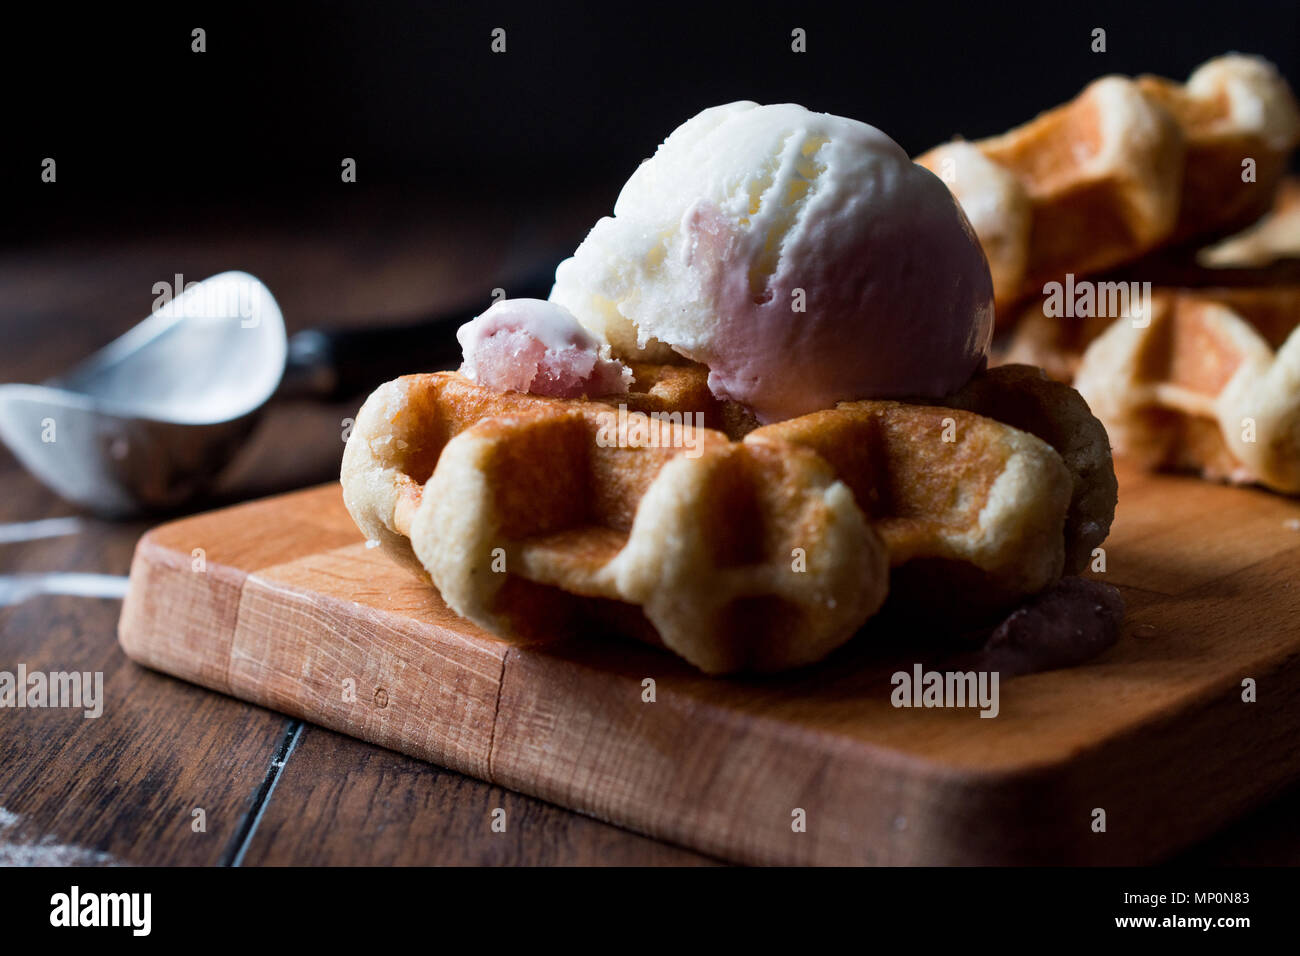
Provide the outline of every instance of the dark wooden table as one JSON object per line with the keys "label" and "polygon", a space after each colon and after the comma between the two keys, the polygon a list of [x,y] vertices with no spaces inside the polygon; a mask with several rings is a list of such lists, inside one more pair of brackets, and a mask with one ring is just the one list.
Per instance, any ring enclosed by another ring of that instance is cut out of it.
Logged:
{"label": "dark wooden table", "polygon": [[[0,670],[103,672],[103,716],[87,720],[78,709],[0,709],[0,864],[374,865],[397,864],[702,865],[715,861],[140,668],[126,659],[115,641],[120,600],[46,595],[0,608]],[[575,240],[612,203],[612,190],[526,209],[503,201],[486,209],[462,201],[373,195],[320,208],[211,216],[202,227],[138,227],[133,234],[36,241],[0,250],[0,381],[38,381],[67,367],[148,314],[154,298],[153,285],[182,273],[188,281],[236,267],[260,276],[276,295],[291,331],[321,322],[358,322],[409,315],[491,294],[484,276],[506,273]],[[340,420],[356,409],[356,401],[335,406],[284,405],[269,413],[248,453],[244,494],[327,477],[341,455]],[[124,576],[145,522],[110,522],[82,515],[71,534],[0,544],[0,575],[80,571]],[[1173,862],[1207,864],[1294,864],[1300,861],[1300,792],[1298,787]],[[0,449],[0,526],[79,513],[32,479],[6,451]],[[507,810],[509,831],[492,832],[492,811]]]}

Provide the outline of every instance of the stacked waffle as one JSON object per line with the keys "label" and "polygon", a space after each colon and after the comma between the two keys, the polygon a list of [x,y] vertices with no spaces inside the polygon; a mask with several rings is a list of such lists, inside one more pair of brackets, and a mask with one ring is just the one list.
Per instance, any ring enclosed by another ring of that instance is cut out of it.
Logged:
{"label": "stacked waffle", "polygon": [[883,604],[893,580],[924,581],[926,595],[966,606],[1002,606],[1081,569],[1108,532],[1117,494],[1106,435],[1075,391],[1029,368],[1005,367],[981,374],[940,405],[861,400],[764,427],[710,393],[701,366],[635,365],[632,393],[584,401],[493,391],[452,372],[407,376],[382,386],[364,404],[346,448],[342,474],[345,503],[364,534],[432,582],[455,611],[495,633],[526,638],[570,632],[585,619],[661,644],[708,673],[783,669],[818,660],[852,636]]}
{"label": "stacked waffle", "polygon": [[[407,376],[380,387],[360,410],[343,459],[344,502],[366,536],[434,585],[452,610],[496,634],[528,640],[589,631],[627,633],[666,647],[707,673],[780,670],[818,661],[857,632],[887,601],[900,612],[971,628],[1052,588],[1034,620],[1059,617],[1044,659],[1060,662],[1106,646],[1116,635],[1118,597],[1097,586],[1052,586],[1087,566],[1109,531],[1118,497],[1108,437],[1077,391],[1028,366],[986,367],[995,293],[984,254],[951,193],[882,132],[862,123],[793,106],[741,102],[707,109],[677,128],[629,180],[614,207],[559,269],[551,300],[502,299],[457,332],[465,356],[461,371]],[[1007,257],[1019,261],[1019,286],[1044,270],[1023,238],[1015,250]],[[1020,190],[1026,223],[1049,211],[1032,190]],[[1113,218],[1142,196],[1136,189],[1112,203]],[[1075,202],[1095,207],[1096,189]],[[1156,239],[1134,224],[1142,246]],[[1070,259],[1062,245],[1051,267]]]}
{"label": "stacked waffle", "polygon": [[[989,258],[1001,322],[1012,325],[1006,360],[1040,365],[1062,381],[1073,381],[1106,426],[1117,453],[1152,468],[1190,469],[1211,478],[1261,483],[1286,493],[1300,490],[1300,269],[1273,260],[1300,255],[1297,186],[1283,183],[1287,164],[1300,135],[1300,113],[1285,81],[1270,64],[1257,58],[1233,55],[1206,62],[1183,85],[1153,77],[1105,77],[1088,86],[1075,100],[1001,136],[975,143],[953,142],[917,159],[945,179],[972,222]],[[1061,315],[1059,290],[1094,275],[1090,308]],[[1097,304],[1131,288],[1137,293],[1126,309],[1098,308]],[[1253,223],[1247,231],[1195,256],[1197,247]]]}

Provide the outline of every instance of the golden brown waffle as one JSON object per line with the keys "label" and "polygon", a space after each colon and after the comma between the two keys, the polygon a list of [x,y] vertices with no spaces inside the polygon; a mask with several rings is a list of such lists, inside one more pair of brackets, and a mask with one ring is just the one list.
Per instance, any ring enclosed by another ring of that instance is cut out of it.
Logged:
{"label": "golden brown waffle", "polygon": [[[455,611],[499,634],[529,637],[564,632],[586,617],[661,643],[709,673],[783,669],[819,659],[847,639],[878,609],[887,592],[890,566],[924,567],[936,589],[954,578],[985,599],[1019,597],[1052,583],[1077,551],[1076,470],[1044,439],[969,411],[889,402],[859,402],[759,429],[698,389],[703,369],[640,366],[632,395],[589,401],[571,401],[489,391],[453,373],[408,376],[378,388],[360,411],[345,453],[342,477],[346,504],[363,533],[436,585]],[[670,422],[651,445],[631,438],[640,421],[617,406],[633,410],[702,413],[705,428]],[[1043,405],[1049,432],[1068,430],[1069,405],[1053,420],[1056,395]],[[1008,381],[989,393],[1021,389]]]}
{"label": "golden brown waffle", "polygon": [[[816,451],[853,491],[854,498],[883,539],[894,567],[922,564],[930,584],[948,602],[992,607],[1044,588],[1062,575],[1065,558],[1064,522],[1071,494],[1071,476],[1058,454],[1039,438],[963,410],[864,400],[758,429],[746,437],[744,444],[796,444]],[[953,442],[943,441],[946,428]]]}
{"label": "golden brown waffle", "polygon": [[[1300,136],[1300,112],[1286,83],[1271,65],[1257,58],[1232,55],[1209,61],[1194,72],[1184,86],[1149,76],[1135,81],[1113,75],[1093,82],[1074,100],[1000,136],[972,143],[954,142],[929,151],[916,160],[945,179],[971,221],[989,259],[999,316],[1009,317],[1011,305],[1069,273],[1081,278],[1129,262],[1163,245],[1240,227],[1267,210],[1290,153]],[[1244,159],[1255,161],[1255,181],[1243,182]]]}
{"label": "golden brown waffle", "polygon": [[[433,473],[445,444],[459,433],[485,419],[496,416],[528,414],[563,403],[525,394],[478,388],[457,374],[447,373],[430,377],[408,376],[377,389],[366,402],[364,467],[348,469],[349,453],[356,457],[360,452],[344,452],[345,496],[350,493],[367,502],[368,508],[355,517],[370,541],[377,541],[396,558],[423,573],[403,533],[395,533],[395,523],[406,527],[420,501],[423,487]],[[705,428],[723,429],[741,419],[741,413],[727,410],[707,389],[707,370],[697,365],[648,365],[633,363],[634,385],[630,394],[618,397],[630,410],[642,412],[676,412],[702,415]]]}
{"label": "golden brown waffle", "polygon": [[1003,365],[973,377],[966,386],[943,403],[948,406],[965,409],[1033,434],[1053,446],[1070,472],[1072,489],[1065,527],[1065,573],[1074,574],[1085,570],[1095,550],[1108,536],[1117,503],[1118,488],[1114,472],[1109,439],[1102,423],[1093,415],[1085,399],[1073,388],[1049,378],[1041,368],[1028,365]]}
{"label": "golden brown waffle", "polygon": [[1300,179],[1287,178],[1280,187],[1272,210],[1257,223],[1242,232],[1201,251],[1197,257],[1199,264],[1216,269],[1263,268],[1283,260],[1300,260]]}
{"label": "golden brown waffle", "polygon": [[1016,320],[1008,340],[1003,348],[995,350],[993,360],[998,363],[1033,365],[1040,368],[1053,379],[1065,383],[1072,383],[1085,349],[1116,320],[1109,315],[1082,318],[1049,316],[1039,304],[1025,309]]}
{"label": "golden brown waffle", "polygon": [[[1129,320],[1116,320],[1085,348],[1074,383],[1106,428],[1116,451],[1146,467],[1193,470],[1215,480],[1258,482],[1281,492],[1300,493],[1300,340],[1296,313],[1278,305],[1288,295],[1293,307],[1300,298],[1300,290],[1259,289],[1169,292],[1156,296],[1150,323],[1144,327]],[[1250,322],[1226,302],[1252,314]]]}
{"label": "golden brown waffle", "polygon": [[[1073,383],[1085,350],[1116,321],[1132,321],[1101,316],[1083,318],[1047,316],[1041,305],[1033,305],[1021,313],[1001,355],[1001,362],[1040,366],[1051,378],[1068,383]],[[1194,288],[1157,288],[1152,291],[1153,312],[1163,313],[1175,307],[1175,301],[1214,303],[1224,306],[1253,327],[1271,348],[1280,348],[1300,323],[1300,282],[1287,281],[1273,284]],[[1184,270],[1178,277],[1210,282],[1217,278],[1246,281],[1247,276],[1224,276],[1224,270],[1199,269],[1197,277]]]}
{"label": "golden brown waffle", "polygon": [[[1258,58],[1229,55],[1208,61],[1191,74],[1185,85],[1154,76],[1140,76],[1135,84],[1146,97],[1170,113],[1177,122],[1186,144],[1177,222],[1169,242],[1176,244],[1245,227],[1268,212],[1287,167],[1290,154],[1300,137],[1300,114],[1290,88],[1272,65]],[[1243,164],[1254,164],[1249,177]]]}
{"label": "golden brown waffle", "polygon": [[702,413],[706,424],[725,424],[726,410],[696,386],[705,380],[698,367],[639,367],[633,394],[600,401],[570,401],[490,391],[453,372],[408,376],[380,387],[363,405],[345,452],[342,475],[345,502],[364,534],[434,583],[453,610],[496,633],[527,638],[571,632],[584,617],[601,617],[641,637],[651,636],[707,672],[781,669],[817,660],[849,637],[884,599],[889,562],[883,544],[824,461],[804,450],[741,445],[714,428],[667,422],[655,442],[632,441],[628,430],[646,424],[636,411]]}

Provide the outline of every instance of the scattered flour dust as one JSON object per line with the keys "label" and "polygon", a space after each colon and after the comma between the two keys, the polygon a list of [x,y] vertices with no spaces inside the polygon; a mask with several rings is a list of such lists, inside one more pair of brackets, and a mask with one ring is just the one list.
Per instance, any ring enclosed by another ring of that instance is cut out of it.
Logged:
{"label": "scattered flour dust", "polygon": [[46,835],[36,842],[11,842],[17,835],[22,823],[20,816],[0,806],[0,866],[118,866],[123,864],[115,859],[110,854],[72,845],[59,844],[52,835]]}

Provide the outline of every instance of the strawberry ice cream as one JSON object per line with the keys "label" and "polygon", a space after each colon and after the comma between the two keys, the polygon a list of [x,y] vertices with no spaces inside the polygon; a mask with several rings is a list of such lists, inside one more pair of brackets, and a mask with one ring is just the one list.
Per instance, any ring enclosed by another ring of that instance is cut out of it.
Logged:
{"label": "strawberry ice cream", "polygon": [[599,221],[572,257],[560,266],[551,298],[624,358],[661,360],[676,353],[709,366],[709,386],[716,396],[746,404],[764,422],[781,420],[857,398],[940,397],[960,388],[985,363],[993,326],[992,283],[980,244],[946,186],[880,131],[863,123],[789,104],[766,106],[742,102],[707,109],[677,129],[627,181],[610,216]]}
{"label": "strawberry ice cream", "polygon": [[562,398],[574,398],[627,393],[632,376],[631,370],[618,360],[609,358],[609,347],[596,341],[565,308],[549,301],[534,299],[503,299],[457,331],[457,338],[463,350],[462,374],[484,386],[501,391],[515,391]]}

